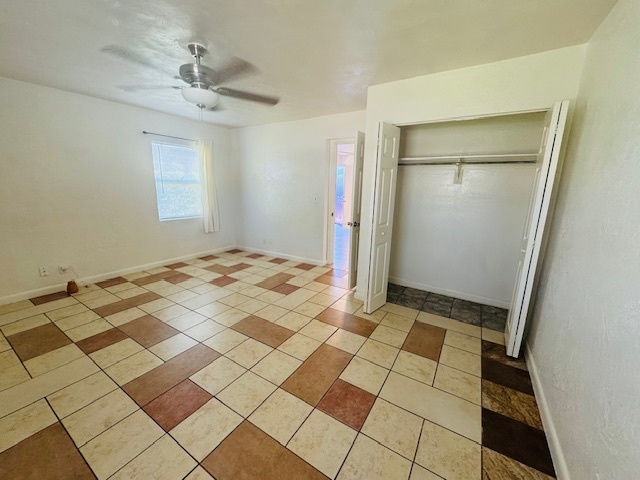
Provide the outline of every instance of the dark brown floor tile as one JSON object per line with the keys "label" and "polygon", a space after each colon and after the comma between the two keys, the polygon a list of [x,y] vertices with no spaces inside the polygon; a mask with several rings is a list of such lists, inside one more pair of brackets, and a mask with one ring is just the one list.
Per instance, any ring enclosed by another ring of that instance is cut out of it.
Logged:
{"label": "dark brown floor tile", "polygon": [[72,342],[54,323],[50,323],[6,337],[18,356],[23,362],[29,359],[36,357],[72,343]]}
{"label": "dark brown floor tile", "polygon": [[308,271],[312,269],[316,266],[308,263],[301,263],[295,266],[295,268],[296,268]]}
{"label": "dark brown floor tile", "polygon": [[234,273],[251,267],[252,265],[245,263],[240,263],[230,267],[228,267],[232,269],[232,272],[230,273]]}
{"label": "dark brown floor tile", "polygon": [[323,284],[335,286],[340,288],[347,289],[348,285],[348,279],[345,277],[335,277],[327,274],[317,277],[315,281]]}
{"label": "dark brown floor tile", "polygon": [[482,360],[482,378],[493,382],[519,391],[530,395],[534,395],[532,384],[528,371],[523,370],[483,357]]}
{"label": "dark brown floor tile", "polygon": [[76,344],[84,353],[88,355],[94,352],[128,338],[126,334],[116,328],[111,329],[82,340],[76,343]]}
{"label": "dark brown floor tile", "polygon": [[535,397],[507,387],[486,380],[482,380],[482,406],[488,409],[542,430],[543,427]]}
{"label": "dark brown floor tile", "polygon": [[174,269],[181,268],[189,266],[189,265],[183,262],[178,262],[168,265],[164,266],[167,268]]}
{"label": "dark brown floor tile", "polygon": [[0,478],[4,480],[37,480],[54,479],[61,480],[96,479],[94,475],[62,425],[58,422],[25,439],[16,445],[0,454]]}
{"label": "dark brown floor tile", "polygon": [[446,331],[445,329],[420,322],[415,322],[406,339],[402,347],[403,350],[419,355],[437,362],[438,363]]}
{"label": "dark brown floor tile", "polygon": [[376,397],[370,393],[362,389],[344,381],[337,379],[319,403],[317,408],[358,431],[364,423],[374,403]]}
{"label": "dark brown floor tile", "polygon": [[216,286],[221,287],[231,284],[237,281],[235,278],[229,277],[225,275],[222,276],[209,282],[210,283]]}
{"label": "dark brown floor tile", "polygon": [[213,476],[218,480],[315,480],[328,479],[324,475],[258,428],[245,420],[210,454],[202,462],[202,466]]}
{"label": "dark brown floor tile", "polygon": [[150,315],[146,315],[142,317],[131,321],[117,327],[138,343],[147,348],[148,348],[181,332]]}
{"label": "dark brown floor tile", "polygon": [[544,432],[520,422],[483,408],[482,413],[482,445],[486,447],[551,476],[555,476],[555,472]]}
{"label": "dark brown floor tile", "polygon": [[301,287],[299,287],[285,283],[283,283],[271,289],[273,291],[284,295],[288,295],[298,290]]}
{"label": "dark brown floor tile", "polygon": [[161,296],[153,292],[148,292],[143,294],[126,299],[110,304],[95,308],[93,311],[100,316],[104,317],[150,302],[162,298]]}
{"label": "dark brown floor tile", "polygon": [[63,291],[54,293],[33,298],[29,300],[35,305],[39,305],[51,302],[60,299],[68,297],[70,295],[66,292]]}
{"label": "dark brown floor tile", "polygon": [[255,253],[249,255],[247,255],[247,258],[256,259],[262,258],[264,255],[259,254]]}
{"label": "dark brown floor tile", "polygon": [[280,258],[279,258],[275,258],[269,261],[270,263],[279,264],[285,263],[288,260]]}
{"label": "dark brown floor tile", "polygon": [[217,264],[203,268],[205,269],[212,272],[217,273],[221,275],[228,275],[235,272],[234,271],[231,266],[230,267]]}
{"label": "dark brown floor tile", "polygon": [[316,317],[316,319],[323,322],[343,329],[362,336],[369,337],[378,325],[373,322],[338,310],[327,308]]}
{"label": "dark brown floor tile", "polygon": [[262,281],[256,284],[256,286],[270,290],[288,281],[293,278],[293,275],[283,273],[279,273]]}
{"label": "dark brown floor tile", "polygon": [[234,325],[230,328],[270,346],[276,348],[293,335],[296,333],[284,327],[274,324],[254,315],[250,315]]}
{"label": "dark brown floor tile", "polygon": [[157,282],[157,281],[164,280],[170,277],[180,274],[180,273],[173,270],[166,271],[133,280],[132,283],[133,283],[139,286],[142,286]]}
{"label": "dark brown floor tile", "polygon": [[242,253],[242,250],[237,249],[233,249],[231,250],[230,250],[226,253],[235,254]]}
{"label": "dark brown floor tile", "polygon": [[513,459],[500,454],[483,446],[482,451],[482,466],[483,480],[550,480],[553,478],[539,471],[525,465]]}
{"label": "dark brown floor tile", "polygon": [[220,354],[202,344],[198,344],[130,382],[122,387],[140,406],[144,406],[215,360]]}
{"label": "dark brown floor tile", "polygon": [[215,255],[207,255],[203,257],[200,257],[200,260],[208,261],[213,260],[218,258],[220,258]]}
{"label": "dark brown floor tile", "polygon": [[515,358],[507,356],[506,353],[505,346],[482,340],[482,356],[501,363],[523,370],[528,370],[526,363],[523,356],[520,358]]}
{"label": "dark brown floor tile", "polygon": [[329,345],[323,343],[280,387],[313,406],[317,405],[327,391],[339,376],[352,358],[352,355]]}
{"label": "dark brown floor tile", "polygon": [[143,408],[145,412],[151,416],[165,431],[171,430],[190,415],[212,398],[212,395],[194,383],[187,379],[177,385],[152,401]]}
{"label": "dark brown floor tile", "polygon": [[195,278],[190,275],[189,275],[182,273],[177,273],[179,274],[169,277],[165,278],[165,282],[166,281],[172,284],[178,284],[191,279]]}
{"label": "dark brown floor tile", "polygon": [[128,282],[125,278],[121,277],[114,277],[116,278],[109,279],[105,281],[99,282],[96,283],[97,286],[101,288],[106,288]]}

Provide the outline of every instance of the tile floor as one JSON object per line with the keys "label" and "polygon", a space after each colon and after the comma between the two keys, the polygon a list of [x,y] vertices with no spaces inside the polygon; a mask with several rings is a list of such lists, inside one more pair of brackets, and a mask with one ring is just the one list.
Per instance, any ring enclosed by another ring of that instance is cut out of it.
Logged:
{"label": "tile floor", "polygon": [[0,307],[0,478],[5,479],[253,479],[513,479],[549,479],[554,471],[525,362],[507,358],[495,332],[430,313],[390,303],[371,315],[363,314],[362,303],[342,287],[344,272],[235,250],[92,284],[73,296],[59,293]]}

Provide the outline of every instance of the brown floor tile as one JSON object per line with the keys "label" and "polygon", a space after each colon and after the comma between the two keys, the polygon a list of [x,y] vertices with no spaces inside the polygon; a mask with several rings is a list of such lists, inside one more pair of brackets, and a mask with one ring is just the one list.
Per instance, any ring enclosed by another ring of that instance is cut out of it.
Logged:
{"label": "brown floor tile", "polygon": [[537,403],[534,396],[485,380],[482,380],[482,406],[488,409],[542,430],[543,427],[538,408]]}
{"label": "brown floor tile", "polygon": [[95,313],[102,317],[105,317],[152,301],[162,298],[161,296],[153,292],[149,292],[119,301],[93,309]]}
{"label": "brown floor tile", "polygon": [[255,253],[247,256],[247,258],[256,259],[262,258],[264,255],[259,254]]}
{"label": "brown floor tile", "polygon": [[551,480],[551,477],[539,471],[525,465],[513,459],[500,454],[483,446],[482,451],[482,468],[483,480]]}
{"label": "brown floor tile", "polygon": [[374,322],[358,317],[354,315],[330,308],[328,308],[315,317],[316,319],[323,322],[343,329],[362,336],[369,337],[373,332],[377,326]]}
{"label": "brown floor tile", "polygon": [[3,480],[48,479],[53,478],[61,480],[74,479],[96,479],[94,475],[62,425],[58,422],[27,438],[11,448],[0,454],[0,476]]}
{"label": "brown floor tile", "polygon": [[39,305],[51,302],[60,299],[68,297],[69,295],[67,292],[63,291],[62,292],[58,292],[33,298],[29,300],[35,305]]}
{"label": "brown floor tile", "polygon": [[327,275],[335,277],[339,277],[341,278],[347,275],[348,274],[348,270],[333,269],[328,272],[324,275]]}
{"label": "brown floor tile", "polygon": [[349,426],[359,431],[366,419],[374,403],[376,396],[351,384],[339,379],[338,378],[319,403],[317,408]]}
{"label": "brown floor tile", "polygon": [[282,273],[277,274],[268,278],[263,281],[256,284],[256,286],[270,290],[288,281],[293,278],[293,275]]}
{"label": "brown floor tile", "polygon": [[327,391],[339,376],[352,358],[352,355],[329,345],[323,343],[280,387],[313,406],[317,405]]}
{"label": "brown floor tile", "polygon": [[252,265],[245,263],[240,263],[230,267],[228,267],[232,269],[232,272],[230,273],[234,273],[251,267]]}
{"label": "brown floor tile", "polygon": [[218,358],[220,354],[203,345],[199,344],[180,354],[130,382],[122,387],[140,406],[144,406]]}
{"label": "brown floor tile", "polygon": [[289,295],[289,294],[294,292],[299,289],[299,287],[285,283],[283,283],[271,289],[272,291],[285,295]]}
{"label": "brown floor tile", "polygon": [[279,264],[285,263],[288,260],[280,258],[279,258],[275,258],[269,261],[270,263]]}
{"label": "brown floor tile", "polygon": [[218,258],[220,258],[215,255],[207,255],[203,257],[198,258],[201,260],[208,261],[213,260]]}
{"label": "brown floor tile", "polygon": [[231,267],[230,267],[217,264],[203,268],[212,272],[217,273],[221,275],[228,275],[235,272],[234,271]]}
{"label": "brown floor tile", "polygon": [[128,338],[126,334],[116,328],[113,328],[104,332],[100,333],[79,341],[75,344],[87,355]]}
{"label": "brown floor tile", "polygon": [[212,395],[189,380],[186,379],[174,387],[152,401],[143,408],[165,431],[169,431],[185,419],[212,398]]}
{"label": "brown floor tile", "polygon": [[446,330],[442,328],[419,322],[415,322],[401,349],[432,360],[438,362],[445,336]]}
{"label": "brown floor tile", "polygon": [[506,355],[506,347],[489,341],[483,340],[482,343],[482,356],[507,365],[524,370],[528,370],[524,357],[516,358],[510,357]]}
{"label": "brown floor tile", "polygon": [[168,278],[179,274],[180,273],[173,270],[169,270],[137,279],[131,282],[139,286],[142,286],[157,282],[157,281],[164,280]]}
{"label": "brown floor tile", "polygon": [[520,422],[483,408],[482,413],[482,445],[486,447],[551,476],[555,476],[555,472],[544,432]]}
{"label": "brown floor tile", "polygon": [[328,479],[324,475],[262,431],[245,420],[210,454],[203,460],[202,465],[209,473],[219,480],[247,480],[251,479],[270,480],[297,480],[304,479],[313,480]]}
{"label": "brown floor tile", "polygon": [[294,267],[296,268],[308,271],[312,269],[316,266],[308,263],[301,263]]}
{"label": "brown floor tile", "polygon": [[181,268],[189,266],[189,265],[183,262],[178,262],[168,265],[164,266],[167,268],[174,269]]}
{"label": "brown floor tile", "polygon": [[177,274],[177,275],[165,278],[165,282],[166,281],[173,284],[178,284],[185,281],[195,278],[190,275],[189,275],[182,273]]}
{"label": "brown floor tile", "polygon": [[345,289],[348,287],[348,279],[345,277],[337,277],[327,274],[317,277],[315,281],[321,283],[334,286]]}
{"label": "brown floor tile", "polygon": [[150,315],[146,315],[142,317],[131,321],[119,326],[118,328],[138,343],[147,348],[148,348],[181,332]]}
{"label": "brown floor tile", "polygon": [[530,395],[534,395],[532,384],[528,371],[517,368],[483,357],[482,360],[482,378],[490,381],[519,391]]}
{"label": "brown floor tile", "polygon": [[270,346],[276,348],[289,338],[295,334],[295,332],[284,327],[272,323],[257,316],[251,315],[242,320],[231,327],[232,329],[257,340]]}
{"label": "brown floor tile", "polygon": [[233,249],[228,251],[227,252],[227,253],[234,254],[242,253],[242,250],[238,249]]}
{"label": "brown floor tile", "polygon": [[18,356],[23,362],[29,359],[36,357],[72,343],[72,342],[54,323],[50,323],[6,337]]}
{"label": "brown floor tile", "polygon": [[128,282],[126,281],[129,281],[122,277],[116,277],[100,282],[96,282],[98,283],[94,284],[101,288],[106,288],[110,287],[124,283]]}
{"label": "brown floor tile", "polygon": [[221,287],[231,284],[237,281],[235,278],[229,277],[225,275],[223,276],[208,282],[216,286]]}

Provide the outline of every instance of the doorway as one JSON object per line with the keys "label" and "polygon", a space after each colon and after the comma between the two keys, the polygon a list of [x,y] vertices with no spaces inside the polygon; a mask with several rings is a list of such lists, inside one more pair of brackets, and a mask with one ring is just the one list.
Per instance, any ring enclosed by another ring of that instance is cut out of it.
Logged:
{"label": "doorway", "polygon": [[329,210],[329,224],[330,246],[327,260],[339,274],[347,275],[349,268],[350,223],[353,200],[353,185],[355,144],[353,139],[330,140],[330,191],[329,200],[331,204]]}

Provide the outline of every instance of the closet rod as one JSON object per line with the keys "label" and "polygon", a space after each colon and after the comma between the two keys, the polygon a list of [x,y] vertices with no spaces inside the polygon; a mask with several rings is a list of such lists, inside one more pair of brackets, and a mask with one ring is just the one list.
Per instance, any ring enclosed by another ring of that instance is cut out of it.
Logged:
{"label": "closet rod", "polygon": [[511,159],[533,159],[537,158],[538,153],[515,153],[513,154],[497,154],[475,155],[458,155],[436,156],[425,156],[405,157],[399,158],[399,161],[421,161],[444,160],[449,160],[457,163],[465,159],[479,160],[490,159],[502,160]]}
{"label": "closet rod", "polygon": [[148,135],[160,136],[162,137],[171,138],[194,142],[195,140],[187,138],[175,136],[168,135],[155,133],[154,132],[142,131],[143,134]]}
{"label": "closet rod", "polygon": [[482,161],[461,161],[439,162],[424,162],[398,163],[399,166],[426,166],[461,165],[490,165],[513,164],[535,164],[537,160],[517,160],[515,161],[490,161],[486,162]]}

